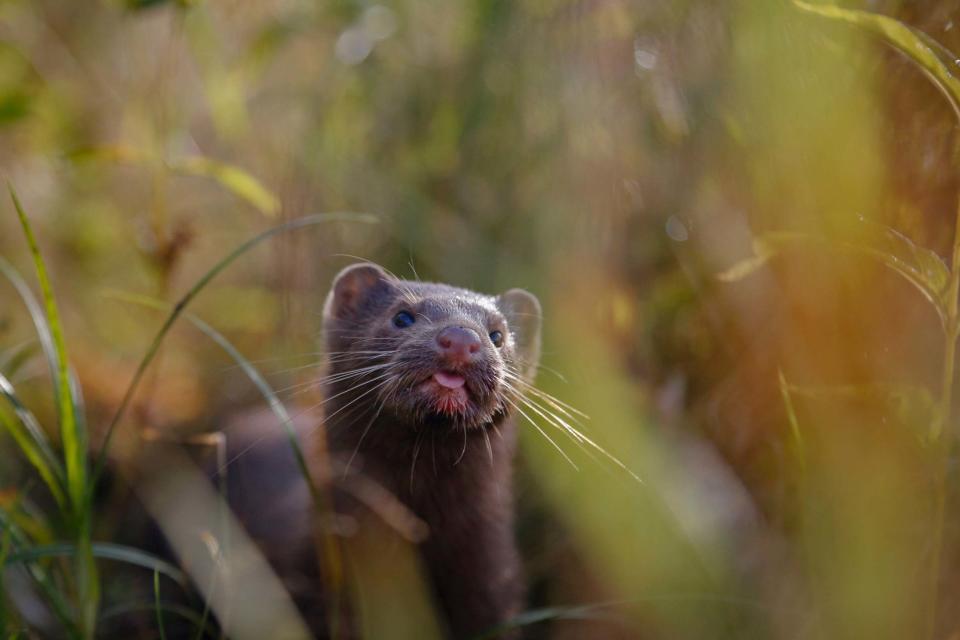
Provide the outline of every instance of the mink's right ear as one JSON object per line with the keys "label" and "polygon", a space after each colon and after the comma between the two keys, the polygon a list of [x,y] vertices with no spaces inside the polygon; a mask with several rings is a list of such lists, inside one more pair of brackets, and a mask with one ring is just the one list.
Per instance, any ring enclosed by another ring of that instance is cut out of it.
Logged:
{"label": "mink's right ear", "polygon": [[540,354],[540,338],[542,319],[542,310],[538,299],[531,293],[522,289],[511,289],[497,297],[497,304],[506,318],[511,332],[513,334],[516,352],[520,359],[520,370],[528,381],[532,381],[535,374]]}
{"label": "mink's right ear", "polygon": [[386,292],[391,287],[390,278],[382,268],[372,263],[359,263],[347,267],[340,271],[334,279],[333,284],[324,305],[324,318],[344,318],[353,315],[375,292]]}

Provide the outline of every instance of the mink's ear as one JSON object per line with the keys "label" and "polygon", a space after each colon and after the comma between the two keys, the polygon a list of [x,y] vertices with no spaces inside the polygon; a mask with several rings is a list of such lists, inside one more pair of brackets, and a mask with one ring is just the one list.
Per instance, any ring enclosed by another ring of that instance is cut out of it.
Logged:
{"label": "mink's ear", "polygon": [[349,317],[357,311],[375,292],[386,292],[391,288],[390,278],[382,268],[372,263],[359,263],[347,267],[340,271],[334,279],[333,284],[324,305],[324,319]]}
{"label": "mink's ear", "polygon": [[511,289],[497,297],[497,305],[506,318],[513,338],[516,352],[519,360],[518,364],[524,378],[531,381],[535,374],[539,359],[540,351],[540,335],[542,316],[540,303],[534,295],[522,289]]}

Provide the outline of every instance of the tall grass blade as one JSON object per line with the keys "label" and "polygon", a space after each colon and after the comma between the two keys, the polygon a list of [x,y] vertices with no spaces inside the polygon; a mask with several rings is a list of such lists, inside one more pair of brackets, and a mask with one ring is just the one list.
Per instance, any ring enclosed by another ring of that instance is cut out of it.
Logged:
{"label": "tall grass blade", "polygon": [[[280,199],[254,176],[240,167],[205,156],[199,155],[172,161],[166,165],[169,170],[178,174],[211,179],[238,197],[244,200],[268,217],[276,217],[280,210]],[[134,147],[122,145],[106,145],[98,147],[81,149],[72,152],[71,157],[77,160],[90,160],[145,167],[156,167],[162,160]]]}
{"label": "tall grass blade", "polygon": [[801,0],[794,0],[794,5],[804,11],[824,17],[849,23],[878,35],[888,44],[901,52],[922,70],[945,97],[960,122],[960,80],[958,76],[960,66],[955,57],[924,33],[888,16],[865,11],[846,9],[832,5],[808,3]]}
{"label": "tall grass blade", "polygon": [[51,474],[61,485],[65,478],[62,465],[56,456],[45,433],[32,413],[19,399],[12,384],[7,377],[0,372],[0,396],[6,399],[14,411],[17,418],[22,426],[29,434],[37,450]]}
{"label": "tall grass blade", "polygon": [[[37,334],[40,345],[48,364],[56,404],[59,412],[63,396],[61,390],[61,378],[58,374],[59,368],[59,356],[46,314],[28,285],[13,266],[0,256],[0,272],[12,285],[27,309]],[[67,372],[69,395],[73,399],[74,417],[78,430],[86,435],[82,398],[79,385],[72,371]],[[33,348],[31,343],[27,343],[6,357],[3,364],[0,368],[8,377],[13,375],[13,371],[25,362]],[[35,419],[24,424],[36,440],[39,436],[38,446],[49,451],[50,457],[54,457],[45,433],[36,424]],[[58,479],[65,485],[64,473],[61,465],[57,461]],[[84,444],[84,464],[86,460],[86,444]],[[14,203],[18,202],[14,194]]]}
{"label": "tall grass blade", "polygon": [[265,215],[269,217],[276,217],[280,209],[280,200],[258,180],[249,173],[235,166],[214,160],[204,156],[195,156],[170,164],[171,170],[179,173],[213,179],[225,188],[249,203]]}
{"label": "tall grass blade", "polygon": [[87,487],[87,434],[82,418],[78,418],[78,408],[82,402],[77,394],[79,387],[75,382],[69,367],[66,345],[58,308],[53,293],[52,286],[31,225],[12,186],[7,186],[30,250],[40,285],[46,320],[55,353],[55,368],[53,375],[62,445],[64,451],[67,495],[69,499],[73,518],[71,523],[76,536],[78,549],[75,565],[80,628],[85,637],[93,637],[96,625],[96,614],[99,604],[99,584],[96,567],[91,548],[91,526]]}
{"label": "tall grass blade", "polygon": [[778,370],[778,384],[791,432],[791,440],[793,444],[793,451],[795,459],[801,471],[805,468],[806,462],[806,456],[804,440],[802,432],[794,406],[790,387],[782,370]]}
{"label": "tall grass blade", "polygon": [[[8,612],[6,593],[6,588],[4,582],[4,575],[0,572],[0,632],[5,633],[9,631],[11,616]],[[11,549],[10,531],[4,530],[0,534],[0,566],[4,565],[7,557]]]}
{"label": "tall grass blade", "polygon": [[26,307],[33,323],[42,349],[47,361],[53,387],[55,400],[59,402],[60,395],[56,373],[58,368],[57,361],[57,354],[44,311],[30,288],[14,267],[0,256],[0,273],[9,280]]}
{"label": "tall grass blade", "polygon": [[[187,582],[186,576],[178,569],[169,563],[148,553],[128,546],[111,543],[93,543],[91,546],[92,554],[98,558],[115,561],[147,569],[166,576],[184,586]],[[73,557],[78,555],[78,550],[76,545],[69,543],[56,543],[45,545],[36,545],[15,551],[8,555],[6,565],[29,563],[45,558],[56,557]]]}
{"label": "tall grass blade", "polygon": [[[57,459],[33,435],[32,431],[24,425],[22,421],[16,420],[4,410],[0,410],[0,426],[8,432],[29,462],[37,471],[48,488],[61,509],[67,508],[66,497],[62,488],[62,470]],[[5,382],[0,373],[0,389],[4,388]]]}
{"label": "tall grass blade", "polygon": [[50,522],[46,513],[28,497],[33,483],[28,481],[25,486],[0,500],[0,508],[5,509],[6,518],[12,519],[24,536],[34,544],[45,544],[53,541],[56,537],[54,524]]}
{"label": "tall grass blade", "polygon": [[154,602],[155,608],[155,612],[161,640],[166,640],[165,626],[164,625],[160,597],[160,593],[159,580],[160,572],[155,570],[153,576]]}
{"label": "tall grass blade", "polygon": [[[35,562],[23,564],[27,573],[37,586],[54,615],[63,627],[68,638],[81,638],[81,632],[74,621],[68,605],[61,592],[44,567]],[[11,551],[5,561],[10,562],[10,555],[21,549],[27,549],[31,548],[32,543],[29,537],[18,525],[15,518],[11,516],[6,509],[0,506],[0,528],[11,542]]]}
{"label": "tall grass blade", "polygon": [[754,255],[739,262],[717,276],[721,281],[732,282],[740,280],[750,275],[766,264],[769,260],[793,249],[817,249],[863,256],[876,260],[909,282],[935,308],[942,325],[946,328],[947,311],[944,298],[949,278],[949,269],[935,252],[917,245],[904,235],[891,228],[878,225],[863,226],[863,237],[842,240],[814,234],[784,231],[770,232],[758,236],[753,242]]}
{"label": "tall grass blade", "polygon": [[36,344],[34,341],[28,341],[4,351],[0,356],[0,372],[2,372],[11,380],[15,378],[18,372],[30,362],[35,354]]}
{"label": "tall grass blade", "polygon": [[7,185],[31,252],[41,289],[45,310],[46,323],[48,327],[55,355],[55,366],[54,375],[62,444],[65,458],[67,488],[73,507],[78,510],[82,509],[86,500],[86,435],[77,419],[68,363],[66,347],[58,309],[54,298],[50,280],[30,223],[12,186]]}

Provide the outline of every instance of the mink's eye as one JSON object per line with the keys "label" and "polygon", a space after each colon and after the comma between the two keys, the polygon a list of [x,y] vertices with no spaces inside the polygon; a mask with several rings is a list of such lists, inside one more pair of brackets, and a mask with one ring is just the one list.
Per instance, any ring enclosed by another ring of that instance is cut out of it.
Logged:
{"label": "mink's eye", "polygon": [[398,328],[406,328],[415,323],[415,319],[413,315],[406,311],[400,311],[393,317],[393,325]]}
{"label": "mink's eye", "polygon": [[490,333],[489,337],[494,346],[498,348],[502,347],[503,341],[503,335],[501,331],[495,330]]}

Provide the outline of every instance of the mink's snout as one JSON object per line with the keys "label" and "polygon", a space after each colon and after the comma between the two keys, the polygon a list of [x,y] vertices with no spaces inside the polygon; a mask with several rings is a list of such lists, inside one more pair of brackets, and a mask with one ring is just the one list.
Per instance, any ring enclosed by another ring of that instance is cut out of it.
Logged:
{"label": "mink's snout", "polygon": [[472,329],[461,326],[449,326],[440,331],[436,337],[438,351],[444,363],[452,368],[458,368],[471,364],[481,357],[482,342],[477,332]]}

